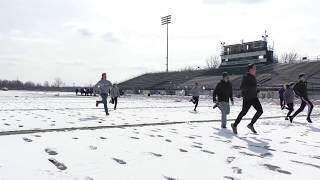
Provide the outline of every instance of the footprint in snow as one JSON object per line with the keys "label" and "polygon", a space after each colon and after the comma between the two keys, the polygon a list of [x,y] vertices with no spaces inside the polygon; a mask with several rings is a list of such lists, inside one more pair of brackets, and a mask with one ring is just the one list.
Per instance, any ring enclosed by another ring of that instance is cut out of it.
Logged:
{"label": "footprint in snow", "polygon": [[105,137],[100,137],[100,139],[108,139]]}
{"label": "footprint in snow", "polygon": [[162,157],[162,155],[157,153],[149,152],[149,154],[150,154],[157,157]]}
{"label": "footprint in snow", "polygon": [[283,170],[278,166],[277,166],[270,164],[263,164],[263,166],[272,171],[279,172],[280,173],[289,175],[292,174],[291,172]]}
{"label": "footprint in snow", "polygon": [[228,156],[226,162],[229,164],[234,161],[235,157],[230,156],[229,158]]}
{"label": "footprint in snow", "polygon": [[180,152],[189,152],[187,150],[183,149],[179,149]]}
{"label": "footprint in snow", "polygon": [[233,171],[233,173],[238,174],[242,174],[242,169],[238,167],[232,167]]}
{"label": "footprint in snow", "polygon": [[51,159],[47,159],[60,170],[66,170],[67,168],[68,167],[64,165],[66,164],[60,162],[53,158],[49,158]]}
{"label": "footprint in snow", "polygon": [[85,180],[95,180],[93,178],[89,177],[85,177]]}
{"label": "footprint in snow", "polygon": [[92,150],[97,150],[97,146],[90,145],[89,148]]}
{"label": "footprint in snow", "polygon": [[130,138],[135,139],[139,139],[141,138],[135,137],[131,137]]}
{"label": "footprint in snow", "polygon": [[200,150],[203,152],[210,154],[216,154],[214,152],[207,150]]}
{"label": "footprint in snow", "polygon": [[176,180],[178,179],[166,176],[164,176],[163,175],[164,179],[169,180]]}
{"label": "footprint in snow", "polygon": [[123,165],[127,163],[126,162],[120,159],[115,158],[111,158],[118,163]]}
{"label": "footprint in snow", "polygon": [[50,148],[46,148],[45,151],[47,154],[52,155],[57,155],[58,154],[56,150]]}
{"label": "footprint in snow", "polygon": [[167,142],[172,142],[172,140],[168,139],[164,140]]}
{"label": "footprint in snow", "polygon": [[28,137],[23,137],[23,140],[27,142],[32,142],[32,139],[26,138]]}

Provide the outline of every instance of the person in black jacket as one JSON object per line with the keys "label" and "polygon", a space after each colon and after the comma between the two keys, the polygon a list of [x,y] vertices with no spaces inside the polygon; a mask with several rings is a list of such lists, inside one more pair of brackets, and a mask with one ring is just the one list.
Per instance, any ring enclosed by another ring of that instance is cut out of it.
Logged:
{"label": "person in black jacket", "polygon": [[299,74],[299,81],[295,84],[294,88],[293,88],[296,95],[300,97],[301,101],[301,104],[299,109],[291,116],[289,116],[289,119],[292,124],[294,117],[296,117],[299,113],[303,111],[306,105],[308,105],[308,110],[307,121],[310,123],[312,123],[310,116],[313,109],[313,105],[311,101],[309,100],[307,92],[307,83],[305,79],[305,75],[306,74],[303,73]]}
{"label": "person in black jacket", "polygon": [[249,64],[248,67],[248,71],[243,77],[240,88],[242,93],[243,101],[242,111],[239,114],[236,120],[231,126],[234,133],[235,134],[237,134],[237,126],[245,115],[246,115],[251,106],[253,106],[256,110],[257,111],[252,119],[250,124],[246,125],[252,132],[256,134],[257,133],[255,129],[254,128],[254,124],[259,118],[263,113],[263,110],[260,102],[257,95],[258,94],[256,76],[256,66],[253,64]]}
{"label": "person in black jacket", "polygon": [[285,89],[285,85],[281,87],[278,92],[279,93],[280,105],[282,111],[285,107],[284,96]]}
{"label": "person in black jacket", "polygon": [[232,103],[232,105],[234,104],[233,99],[232,85],[230,81],[229,80],[229,76],[227,72],[225,72],[222,74],[223,78],[217,85],[213,93],[213,100],[214,104],[217,100],[216,101],[216,96],[218,96],[218,104],[217,102],[218,107],[221,111],[221,128],[226,128],[227,118],[227,114],[231,113],[230,112],[230,110],[229,99],[230,99]]}

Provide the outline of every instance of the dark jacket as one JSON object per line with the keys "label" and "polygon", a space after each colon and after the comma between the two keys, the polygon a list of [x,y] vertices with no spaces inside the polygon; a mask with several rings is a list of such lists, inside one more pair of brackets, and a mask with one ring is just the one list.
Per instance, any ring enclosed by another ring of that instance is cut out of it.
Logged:
{"label": "dark jacket", "polygon": [[279,92],[279,95],[280,99],[283,99],[285,90],[282,86],[282,88],[280,88],[278,92]]}
{"label": "dark jacket", "polygon": [[284,100],[286,104],[289,104],[294,102],[294,94],[295,96],[293,89],[291,88],[287,88],[284,93],[283,96]]}
{"label": "dark jacket", "polygon": [[242,97],[245,99],[252,99],[257,98],[257,84],[256,77],[252,75],[249,73],[248,73],[243,76],[243,77],[240,88],[241,89]]}
{"label": "dark jacket", "polygon": [[233,95],[232,84],[230,82],[226,82],[223,80],[221,80],[217,85],[213,93],[213,101],[216,101],[216,96],[218,96],[218,101],[221,102],[221,101],[225,102],[229,102],[229,98],[232,102],[233,100]]}
{"label": "dark jacket", "polygon": [[307,82],[302,81],[298,81],[295,85],[293,89],[294,89],[294,91],[298,96],[307,98],[308,97],[307,90]]}

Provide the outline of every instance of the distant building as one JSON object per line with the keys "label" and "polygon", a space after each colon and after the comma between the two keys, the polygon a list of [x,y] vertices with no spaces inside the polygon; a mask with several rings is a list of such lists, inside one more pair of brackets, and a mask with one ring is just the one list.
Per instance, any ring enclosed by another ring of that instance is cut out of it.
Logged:
{"label": "distant building", "polygon": [[251,63],[258,64],[267,64],[274,63],[273,53],[273,49],[272,47],[268,47],[268,44],[265,37],[265,40],[261,40],[249,42],[242,42],[241,44],[225,45],[222,42],[221,63],[221,67],[239,66],[246,65]]}

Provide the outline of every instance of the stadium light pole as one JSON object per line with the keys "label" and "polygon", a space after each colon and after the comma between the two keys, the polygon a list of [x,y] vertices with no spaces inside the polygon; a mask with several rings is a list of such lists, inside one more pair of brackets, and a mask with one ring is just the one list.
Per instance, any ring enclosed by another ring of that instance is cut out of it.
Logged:
{"label": "stadium light pole", "polygon": [[167,47],[166,62],[166,72],[168,72],[168,26],[171,22],[171,15],[167,15],[169,16],[165,16],[161,18],[161,25],[167,25]]}

